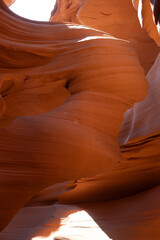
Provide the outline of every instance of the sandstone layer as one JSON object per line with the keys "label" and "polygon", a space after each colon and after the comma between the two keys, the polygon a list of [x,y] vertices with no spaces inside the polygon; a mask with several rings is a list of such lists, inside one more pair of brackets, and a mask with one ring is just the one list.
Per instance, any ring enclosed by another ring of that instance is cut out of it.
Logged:
{"label": "sandstone layer", "polygon": [[[50,214],[57,207],[52,205],[57,201],[61,203],[80,204],[79,208],[71,206],[71,212],[86,211],[101,228],[96,227],[101,240],[108,238],[120,240],[130,239],[137,240],[159,240],[159,230],[158,226],[160,210],[158,205],[160,176],[159,123],[158,119],[153,123],[159,104],[158,92],[159,88],[158,79],[159,73],[158,60],[152,65],[159,51],[156,44],[141,27],[135,10],[130,0],[114,1],[67,1],[58,0],[52,13],[51,20],[56,22],[35,22],[18,17],[9,10],[4,3],[0,0],[0,88],[1,98],[0,105],[1,109],[0,116],[1,135],[0,142],[0,226],[1,230],[7,227],[0,235],[0,239],[5,240],[15,239],[20,240],[34,239],[38,236],[47,237],[54,231],[53,239],[93,239],[93,234],[83,233],[84,225],[80,226],[79,238],[72,232],[67,236],[61,228],[60,233],[56,231],[60,224],[59,218],[67,217],[66,207],[59,205],[60,216],[49,221]],[[26,219],[30,224],[29,229],[22,224]],[[96,226],[91,220],[91,230]],[[34,215],[33,211],[37,211],[34,224]],[[77,226],[74,219],[72,227]],[[68,222],[62,224],[69,228]],[[148,71],[147,80],[144,75]],[[136,230],[140,221],[140,228]],[[153,209],[150,204],[154,205]]]}
{"label": "sandstone layer", "polygon": [[[145,70],[146,74],[148,72],[154,62],[156,57],[159,52],[159,48],[155,43],[148,35],[145,30],[141,28],[137,15],[137,11],[133,7],[132,0],[121,0],[123,1],[115,0],[99,0],[97,3],[97,0],[58,0],[55,8],[53,12],[50,21],[67,21],[76,22],[101,30],[110,34],[115,37],[123,39],[130,41],[134,45],[141,64]],[[148,51],[148,49],[152,49],[152,51]],[[74,8],[74,14],[72,13]],[[153,19],[149,19],[149,21]]]}
{"label": "sandstone layer", "polygon": [[68,240],[79,240],[83,239],[90,240],[94,240],[98,239],[103,240],[108,240],[112,239],[119,240],[125,240],[132,239],[130,240],[154,239],[159,240],[159,228],[160,220],[158,211],[160,198],[160,190],[158,187],[147,192],[142,193],[138,195],[111,202],[95,203],[76,206],[74,205],[63,205],[58,204],[47,206],[29,207],[23,208],[6,229],[0,234],[1,240],[10,240],[14,239],[19,240],[31,240],[29,239],[37,240],[41,239]]}
{"label": "sandstone layer", "polygon": [[148,33],[151,38],[154,39],[154,40],[159,47],[160,45],[160,14],[159,16],[160,8],[160,1],[158,0],[134,0],[132,1],[136,2],[138,13],[138,17],[141,25]]}
{"label": "sandstone layer", "polygon": [[15,0],[4,0],[5,4],[8,6],[9,6],[15,2]]}

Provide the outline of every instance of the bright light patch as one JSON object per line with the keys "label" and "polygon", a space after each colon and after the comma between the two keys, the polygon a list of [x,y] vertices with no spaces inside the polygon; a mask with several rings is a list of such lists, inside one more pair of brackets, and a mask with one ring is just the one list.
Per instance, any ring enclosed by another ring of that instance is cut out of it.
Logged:
{"label": "bright light patch", "polygon": [[102,230],[97,224],[86,211],[82,210],[84,211],[79,211],[70,215],[66,218],[61,221],[60,227],[56,232],[52,232],[49,237],[44,237],[38,236],[31,239],[33,240],[50,240],[59,239],[84,240],[82,239],[89,240],[98,240],[96,239],[105,240],[111,240]]}
{"label": "bright light patch", "polygon": [[11,5],[10,10],[11,10],[18,15],[19,15],[25,18],[38,21],[49,21],[50,15],[52,10],[53,10],[56,0],[16,0],[14,4]]}

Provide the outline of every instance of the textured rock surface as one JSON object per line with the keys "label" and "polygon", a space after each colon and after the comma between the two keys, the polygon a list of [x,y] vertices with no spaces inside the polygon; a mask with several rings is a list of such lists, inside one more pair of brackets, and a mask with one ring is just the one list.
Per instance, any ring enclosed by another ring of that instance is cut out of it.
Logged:
{"label": "textured rock surface", "polygon": [[[123,0],[120,5],[118,1],[91,1],[59,1],[53,11],[52,20],[72,21],[67,23],[58,22],[50,23],[39,23],[23,19],[10,12],[0,0],[0,53],[1,115],[0,124],[1,128],[0,149],[1,156],[0,161],[0,224],[1,230],[15,217],[5,230],[0,235],[0,239],[5,240],[14,239],[18,240],[33,239],[39,236],[54,239],[110,239],[124,240],[129,238],[135,240],[144,240],[159,239],[159,186],[160,180],[159,167],[160,163],[159,132],[158,119],[153,127],[149,127],[158,108],[158,92],[155,96],[157,104],[155,107],[152,91],[158,90],[158,60],[148,74],[149,84],[149,94],[143,102],[137,104],[127,113],[119,135],[120,126],[125,111],[136,103],[143,100],[147,94],[148,86],[141,63],[147,73],[159,50],[155,44],[140,27],[136,12],[129,1]],[[79,214],[77,218],[69,219],[61,224],[61,219],[78,210],[87,212],[94,219]],[[84,203],[78,207],[58,205],[52,206],[57,200],[62,203]],[[91,231],[83,231],[88,222],[95,234]],[[152,110],[148,116],[146,108],[150,102]],[[120,148],[117,142],[118,133],[120,143],[125,143]],[[137,123],[138,127],[133,128],[133,121]],[[146,53],[147,47],[153,50]],[[145,121],[143,119],[139,111],[144,115]],[[88,26],[74,24],[83,23]],[[134,116],[135,108],[138,114]],[[136,45],[136,52],[132,43]],[[97,202],[90,205],[88,202]],[[129,16],[131,20],[127,23]],[[98,202],[104,200],[103,204]],[[68,9],[65,16],[65,9]],[[53,213],[58,208],[58,212]],[[78,225],[77,229],[72,231]]]}
{"label": "textured rock surface", "polygon": [[159,13],[160,9],[160,1],[158,0],[133,0],[133,2],[137,2],[136,4],[138,7],[138,15],[141,25],[148,33],[151,38],[156,42],[159,47],[160,45],[160,38],[159,34],[160,32],[160,17]]}
{"label": "textured rock surface", "polygon": [[120,144],[124,144],[125,143],[130,139],[137,138],[137,137],[149,135],[155,132],[159,132],[160,130],[160,119],[159,113],[158,115],[160,105],[159,94],[160,85],[159,81],[160,71],[159,67],[160,63],[160,56],[159,54],[155,62],[150,71],[147,75],[147,77],[149,84],[149,91],[147,96],[144,101],[141,102],[136,104],[135,105],[132,109],[128,110],[125,114],[125,118],[123,123],[121,127],[121,131],[119,135],[119,140]]}
{"label": "textured rock surface", "polygon": [[83,239],[90,240],[96,239],[105,240],[113,239],[118,240],[125,240],[132,239],[130,240],[154,239],[159,240],[159,235],[160,231],[159,228],[160,220],[159,216],[160,212],[159,208],[160,194],[160,190],[158,187],[151,190],[132,197],[127,198],[111,202],[98,203],[79,205],[79,207],[72,205],[59,205],[40,207],[31,207],[23,208],[16,217],[9,225],[4,232],[0,234],[1,240],[10,240],[14,239],[19,240],[27,240],[31,239],[36,240],[44,239],[65,240],[79,240]]}
{"label": "textured rock surface", "polygon": [[[150,39],[145,31],[141,27],[138,20],[137,15],[137,11],[133,7],[132,0],[98,0],[100,1],[94,0],[75,0],[60,0],[56,2],[60,5],[53,11],[54,16],[51,17],[51,21],[61,21],[61,20],[74,22],[78,22],[86,25],[109,33],[113,36],[119,38],[127,40],[134,44],[137,54],[142,65],[147,73],[154,61],[159,51],[159,49],[152,39]],[[77,14],[73,13],[74,18],[69,17],[73,11],[73,7],[76,3],[75,11],[77,10]],[[152,51],[148,51],[148,49],[152,49]],[[60,10],[63,9],[63,11]]]}

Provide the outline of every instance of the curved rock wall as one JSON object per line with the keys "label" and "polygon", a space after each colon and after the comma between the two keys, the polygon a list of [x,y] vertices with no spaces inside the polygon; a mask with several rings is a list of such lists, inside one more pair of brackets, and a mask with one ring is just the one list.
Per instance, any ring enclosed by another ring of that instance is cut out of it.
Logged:
{"label": "curved rock wall", "polygon": [[[99,0],[98,2],[95,0],[77,0],[79,1],[72,0],[68,1],[62,0],[57,2],[57,6],[58,5],[52,13],[51,21],[67,21],[76,22],[98,29],[111,34],[112,36],[130,41],[134,45],[141,64],[145,70],[146,74],[148,72],[154,62],[156,57],[159,52],[159,49],[153,40],[151,40],[146,31],[142,29],[138,20],[137,15],[137,11],[133,7],[131,0],[121,0],[123,1],[116,0]],[[69,7],[63,3],[70,3]],[[70,15],[74,16],[73,20]],[[148,49],[152,49],[152,51],[148,51]],[[74,8],[74,14],[72,14]],[[73,6],[76,4],[76,7]]]}
{"label": "curved rock wall", "polygon": [[[8,162],[2,171],[8,173],[13,182],[13,186],[20,195],[20,199],[7,209],[8,218],[38,190],[52,183],[83,177],[88,177],[100,173],[108,172],[116,162],[121,162],[120,150],[116,141],[124,111],[136,101],[142,100],[146,94],[147,86],[145,77],[131,45],[124,41],[116,39],[108,35],[83,26],[59,23],[51,24],[34,24],[21,21],[1,10],[1,24],[3,31],[1,35],[1,62],[2,66],[1,75],[2,86],[1,93],[7,107],[1,119],[2,127],[16,117],[34,115],[51,111],[43,116],[22,118],[15,120],[12,124],[1,131],[1,163]],[[1,197],[5,208],[13,193],[6,191],[5,195]],[[17,176],[13,176],[10,166],[10,162],[14,162],[14,166],[19,166]],[[11,184],[9,178],[2,186],[7,189],[7,184]],[[19,177],[22,186],[27,186],[25,189],[18,185]],[[36,142],[36,153],[31,149]],[[18,155],[13,152],[17,145]],[[4,141],[8,143],[6,147],[2,146]],[[62,168],[66,169],[67,173],[63,174]],[[30,185],[26,184],[30,175]],[[63,138],[68,142],[65,147]],[[135,92],[138,84],[140,90]],[[42,179],[41,184],[39,178],[40,174]],[[34,184],[33,190],[29,187]]]}
{"label": "curved rock wall", "polygon": [[160,31],[160,27],[159,22],[160,24],[159,12],[160,8],[160,4],[159,0],[136,0],[138,7],[138,17],[141,25],[147,32],[151,38],[155,41],[158,46],[160,46],[160,34],[159,36]]}
{"label": "curved rock wall", "polygon": [[[1,156],[0,161],[0,228],[4,229],[21,208],[25,206],[36,206],[42,203],[46,205],[58,199],[62,202],[72,202],[109,201],[118,200],[155,187],[160,183],[159,174],[159,133],[148,136],[137,135],[138,139],[132,139],[121,148],[117,142],[117,138],[125,111],[136,103],[143,100],[146,96],[148,91],[148,85],[142,65],[147,72],[159,50],[155,44],[139,26],[135,11],[127,1],[122,1],[121,6],[117,0],[98,3],[94,1],[81,1],[70,2],[58,1],[53,13],[56,21],[62,16],[62,20],[73,22],[52,22],[48,23],[25,20],[9,11],[1,0],[0,5],[0,71],[1,115],[0,124],[1,128],[0,149]],[[53,188],[53,184],[65,182],[58,194],[54,194],[59,188]],[[153,47],[153,52],[146,55],[144,54],[147,47]],[[130,15],[129,25],[124,23],[124,16],[128,19],[128,11]],[[67,17],[63,14],[65,8],[69,9]],[[59,195],[73,188],[69,194]],[[74,181],[63,190],[68,181]],[[75,21],[86,24],[87,26],[76,24]],[[139,60],[133,42],[138,50]],[[136,195],[132,202],[136,204]],[[158,206],[154,211],[158,215]],[[128,208],[129,216],[133,215]],[[13,228],[9,228],[8,232],[12,232]],[[99,30],[91,28],[96,26]],[[107,28],[111,34],[106,33]]]}

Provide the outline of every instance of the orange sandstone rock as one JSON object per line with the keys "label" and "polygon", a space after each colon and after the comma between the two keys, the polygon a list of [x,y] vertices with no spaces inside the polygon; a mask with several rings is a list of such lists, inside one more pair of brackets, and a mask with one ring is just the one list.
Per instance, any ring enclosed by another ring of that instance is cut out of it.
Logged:
{"label": "orange sandstone rock", "polygon": [[[2,28],[1,37],[1,62],[2,66],[0,76],[3,83],[1,93],[6,105],[6,110],[1,119],[2,127],[16,117],[25,116],[17,119],[11,124],[1,130],[1,171],[2,175],[0,191],[1,211],[2,215],[1,226],[5,226],[14,214],[33,196],[43,188],[55,183],[70,180],[78,179],[108,172],[122,159],[117,142],[117,136],[123,117],[123,113],[136,102],[142,100],[146,95],[148,85],[133,48],[128,42],[117,39],[107,34],[80,25],[57,23],[34,23],[21,20],[1,9],[0,19]],[[11,198],[13,203],[8,204]]]}
{"label": "orange sandstone rock", "polygon": [[159,0],[133,0],[133,2],[136,6],[138,13],[138,17],[141,25],[147,32],[151,38],[155,41],[158,46],[160,46],[160,24],[159,20],[160,14],[159,16],[160,8],[160,4]]}
{"label": "orange sandstone rock", "polygon": [[[137,11],[133,7],[132,0],[98,0],[83,0],[85,1],[77,0],[71,0],[69,1],[63,0],[57,2],[58,7],[52,13],[51,21],[65,21],[76,22],[98,29],[108,33],[115,37],[119,38],[124,39],[131,42],[135,46],[137,54],[141,64],[145,70],[146,74],[148,72],[154,62],[156,57],[159,52],[159,49],[155,43],[148,35],[144,29],[142,29],[137,16]],[[74,9],[74,18],[71,18],[72,6],[76,5]],[[147,50],[152,48],[152,51]],[[69,7],[66,6],[70,3]],[[76,9],[78,13],[75,13]],[[63,11],[60,10],[63,9]]]}
{"label": "orange sandstone rock", "polygon": [[9,6],[11,5],[17,0],[4,0],[4,1],[8,7]]}
{"label": "orange sandstone rock", "polygon": [[[86,1],[58,1],[51,18],[52,21],[71,21],[65,23],[61,22],[39,23],[23,19],[10,12],[1,0],[0,5],[0,20],[1,24],[0,37],[0,92],[2,96],[0,103],[1,110],[0,115],[1,136],[0,143],[0,226],[3,230],[16,214],[11,224],[0,235],[0,239],[5,240],[15,239],[20,240],[30,237],[42,236],[35,232],[32,209],[39,207],[38,220],[36,226],[40,226],[39,233],[47,234],[49,230],[53,232],[59,226],[54,217],[53,224],[48,223],[49,212],[44,206],[58,201],[64,203],[84,203],[103,200],[107,203],[82,207],[82,209],[88,211],[105,231],[109,238],[127,239],[132,229],[131,240],[141,240],[144,235],[146,240],[153,238],[158,240],[158,229],[155,223],[159,214],[159,207],[155,198],[158,194],[160,181],[159,176],[159,135],[156,127],[157,135],[152,133],[148,136],[144,136],[145,131],[134,130],[132,135],[137,134],[134,140],[132,136],[127,144],[123,138],[128,137],[128,126],[124,125],[123,136],[118,136],[124,144],[120,148],[117,139],[123,118],[125,111],[136,103],[143,100],[147,94],[148,86],[142,66],[148,71],[154,60],[159,50],[156,45],[140,27],[136,12],[133,8],[131,1]],[[23,226],[23,222],[26,218],[26,210],[33,224],[29,229]],[[54,237],[74,239],[74,234],[68,235],[57,233]],[[151,231],[148,227],[146,212],[150,221]],[[64,217],[65,209],[62,205],[61,216]],[[80,239],[84,239],[83,231],[79,233]],[[153,47],[153,53],[145,50]],[[145,191],[145,193],[137,197],[136,194]],[[142,222],[137,232],[137,223]],[[82,23],[89,26],[80,25],[75,23]],[[113,217],[121,220],[113,221]],[[106,232],[110,225],[110,233]],[[147,107],[148,102],[142,106]],[[45,226],[50,226],[46,231]],[[135,118],[138,122],[140,118]],[[22,207],[22,212],[18,212]],[[136,48],[135,52],[133,42]],[[153,209],[150,204],[154,205]],[[46,225],[42,226],[45,221]]]}

